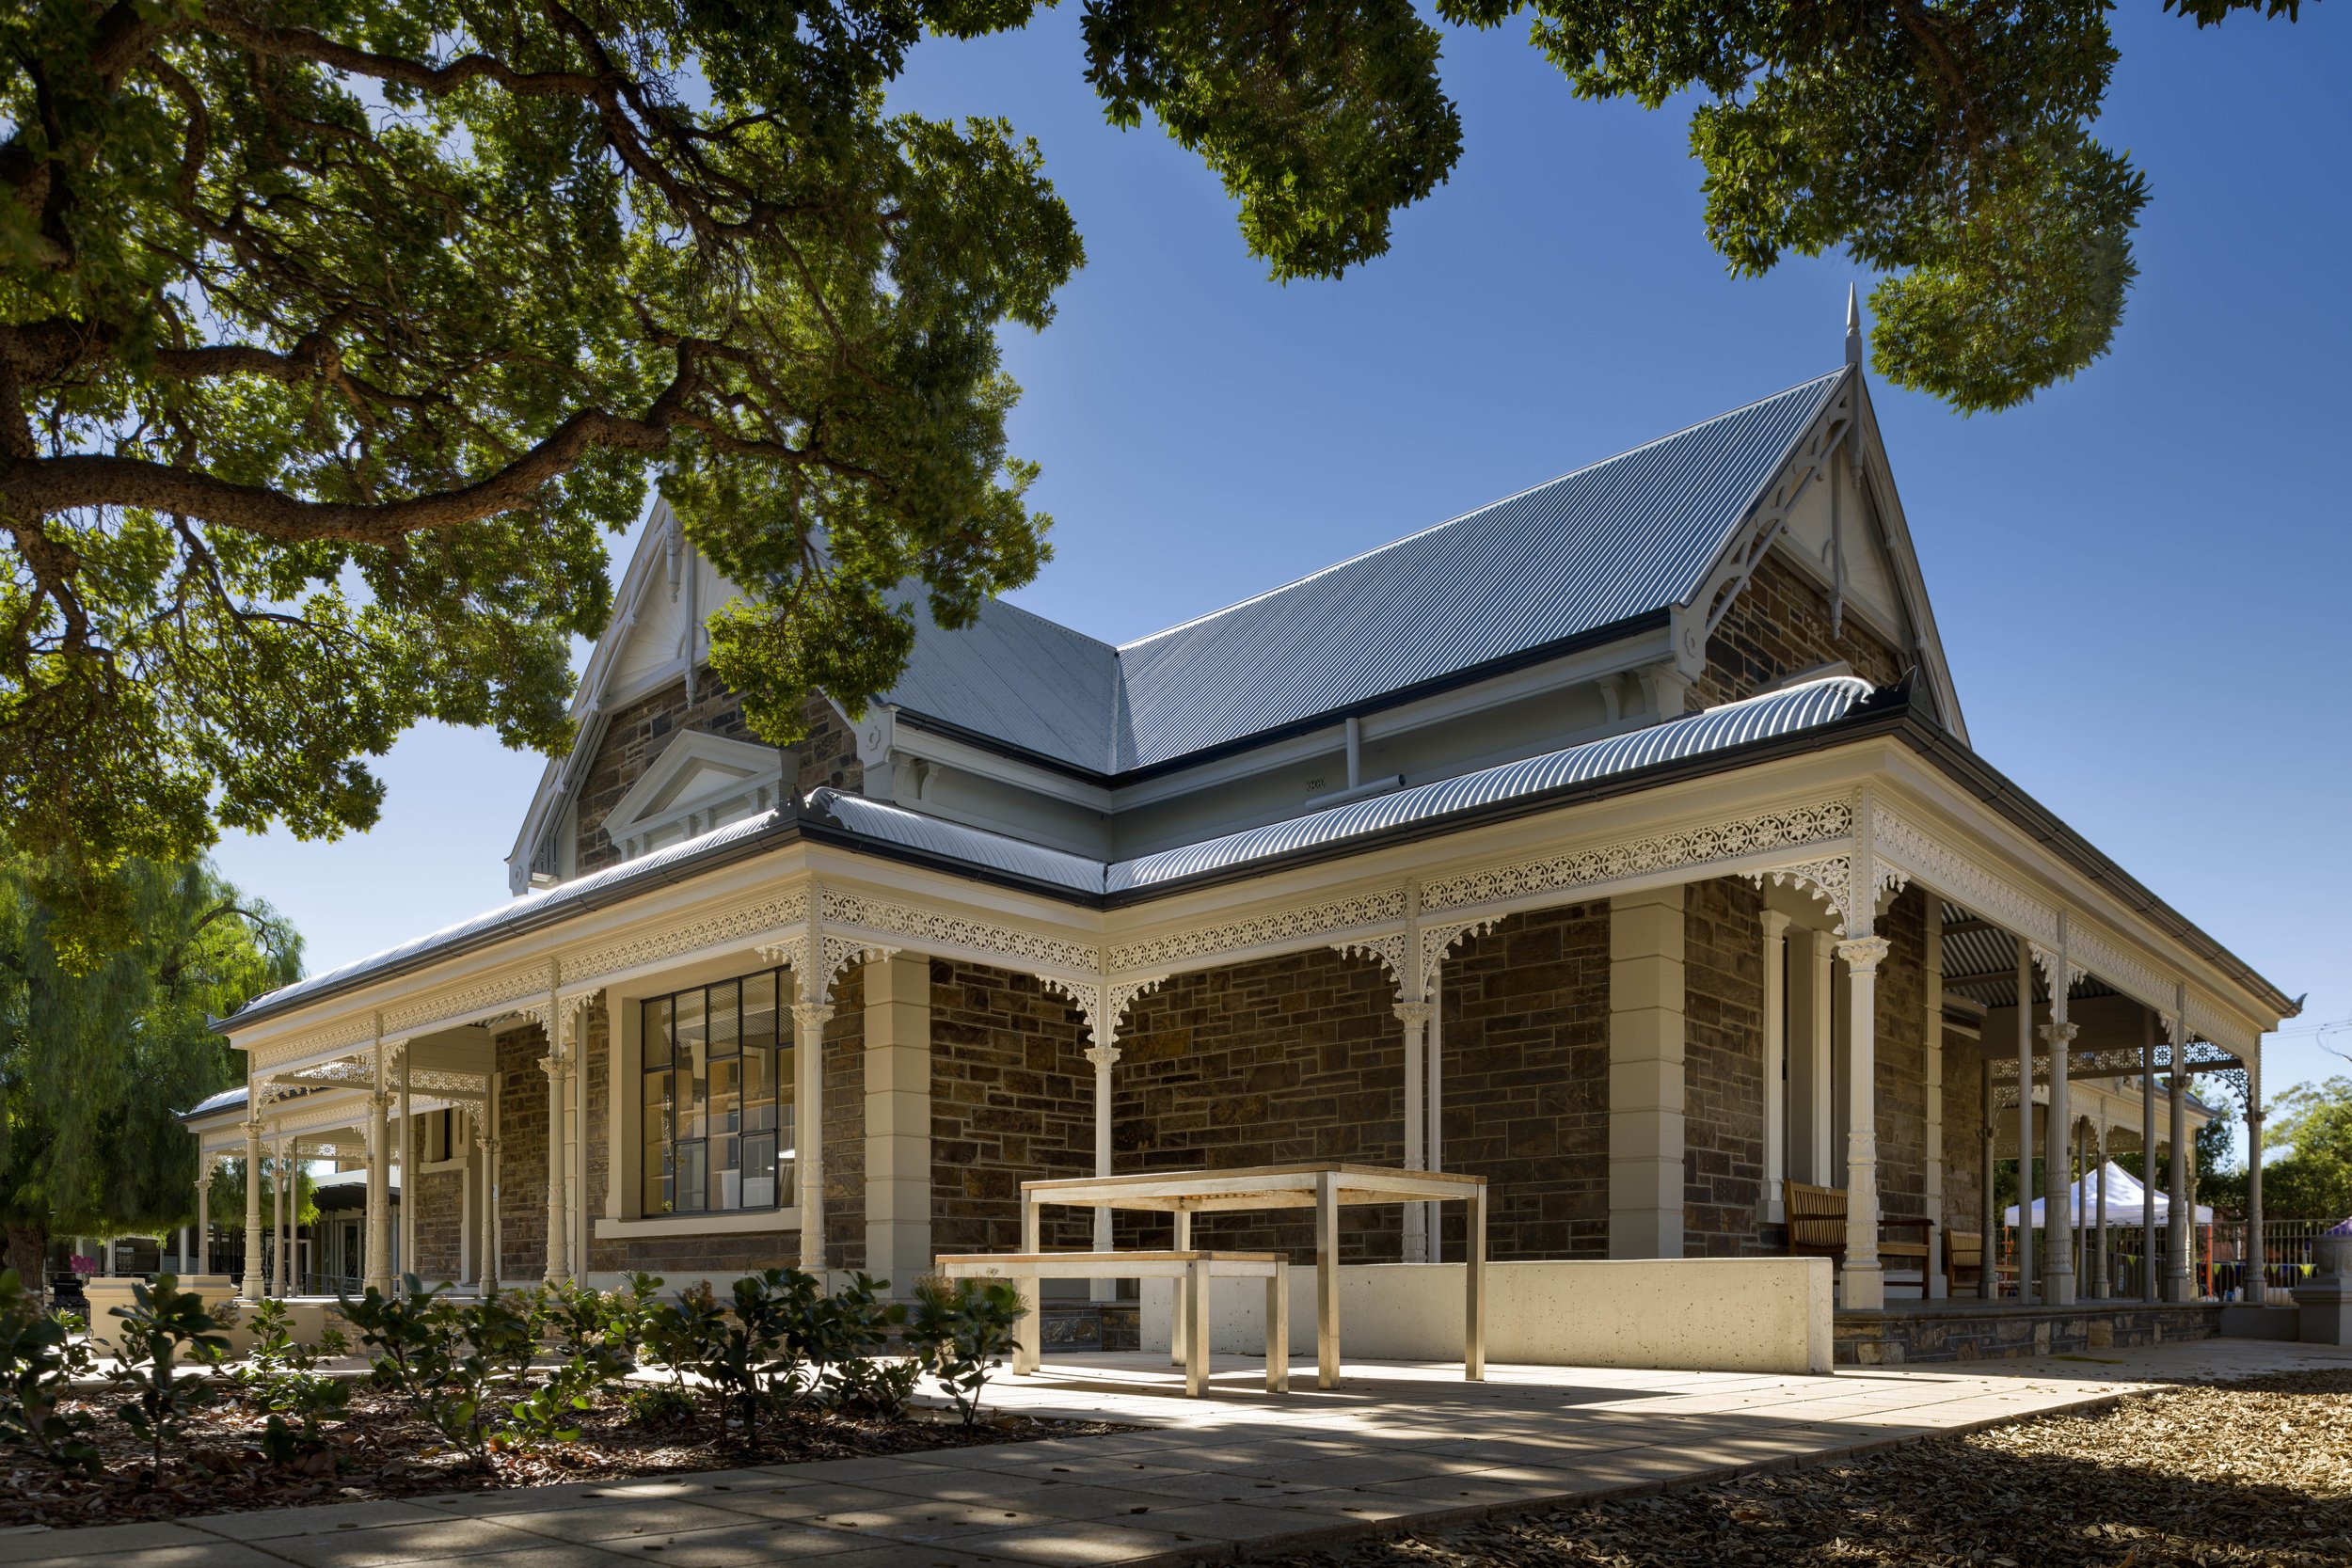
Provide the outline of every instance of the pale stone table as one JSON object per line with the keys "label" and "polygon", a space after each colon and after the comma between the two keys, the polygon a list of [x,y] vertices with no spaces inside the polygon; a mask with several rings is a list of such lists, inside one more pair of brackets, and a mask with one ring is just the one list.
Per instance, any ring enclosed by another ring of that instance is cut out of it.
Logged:
{"label": "pale stone table", "polygon": [[[1033,1180],[1023,1182],[1023,1253],[1040,1252],[1041,1207],[1048,1205],[1166,1212],[1173,1214],[1176,1251],[1190,1250],[1191,1215],[1206,1212],[1311,1208],[1315,1212],[1317,1386],[1327,1390],[1341,1382],[1337,1216],[1340,1207],[1425,1202],[1460,1202],[1466,1205],[1465,1379],[1484,1381],[1486,1235],[1486,1180],[1477,1176],[1338,1164],[1304,1164],[1228,1169]],[[1185,1339],[1180,1302],[1178,1343]]]}

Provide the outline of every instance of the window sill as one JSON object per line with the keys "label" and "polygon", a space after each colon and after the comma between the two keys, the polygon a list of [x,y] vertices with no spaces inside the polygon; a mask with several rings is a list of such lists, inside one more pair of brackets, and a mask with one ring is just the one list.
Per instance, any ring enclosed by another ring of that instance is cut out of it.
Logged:
{"label": "window sill", "polygon": [[765,1211],[673,1215],[627,1219],[598,1218],[594,1225],[595,1239],[659,1236],[730,1234],[798,1230],[802,1225],[797,1208]]}

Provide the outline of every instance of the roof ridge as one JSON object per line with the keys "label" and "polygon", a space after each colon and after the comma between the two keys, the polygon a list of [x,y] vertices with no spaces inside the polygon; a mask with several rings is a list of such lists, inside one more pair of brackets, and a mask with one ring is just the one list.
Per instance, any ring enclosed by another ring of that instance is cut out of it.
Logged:
{"label": "roof ridge", "polygon": [[1526,496],[1694,433],[1768,404],[1820,386],[1846,373],[1844,367],[1812,377],[1526,486],[1419,530],[1330,563],[1279,585],[1113,647],[1122,657],[1130,651],[1286,593],[1341,570],[1457,525]]}

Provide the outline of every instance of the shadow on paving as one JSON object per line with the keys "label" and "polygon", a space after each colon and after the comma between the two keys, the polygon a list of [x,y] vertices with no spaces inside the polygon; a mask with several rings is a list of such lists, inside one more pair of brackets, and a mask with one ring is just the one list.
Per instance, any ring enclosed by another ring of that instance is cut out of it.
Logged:
{"label": "shadow on paving", "polygon": [[2122,1568],[2339,1568],[2352,1560],[2352,1370],[2326,1370],[2129,1396],[2111,1408],[2036,1418],[1964,1435],[1934,1437],[1811,1469],[1752,1475],[1726,1481],[1271,1560],[1340,1568],[1453,1568],[1502,1563],[1523,1568],[1690,1568],[1752,1564],[1883,1564],[1892,1568],[1959,1564]]}

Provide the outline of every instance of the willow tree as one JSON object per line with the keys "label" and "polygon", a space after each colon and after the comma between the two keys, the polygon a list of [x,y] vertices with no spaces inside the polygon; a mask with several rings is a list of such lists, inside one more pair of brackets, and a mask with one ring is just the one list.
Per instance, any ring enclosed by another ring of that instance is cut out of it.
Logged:
{"label": "willow tree", "polygon": [[[812,690],[856,707],[897,679],[913,643],[910,581],[950,627],[1039,569],[1048,521],[1025,500],[1036,470],[1008,451],[1001,330],[1044,327],[1083,251],[1035,148],[1002,119],[943,122],[888,110],[885,92],[925,32],[964,38],[1025,25],[1035,0],[24,0],[0,14],[0,822],[50,864],[69,958],[93,959],[129,918],[104,873],[127,857],[187,861],[225,824],[326,836],[372,823],[383,791],[365,762],[422,719],[489,727],[515,747],[564,747],[571,639],[597,634],[610,611],[604,537],[629,524],[654,474],[693,541],[752,597],[715,619],[711,660],[769,741],[799,739]],[[2116,55],[2101,0],[1687,0],[1671,6],[1536,0],[1084,0],[1082,69],[1116,125],[1153,119],[1223,181],[1248,246],[1278,279],[1337,277],[1389,248],[1392,215],[1444,182],[1463,151],[1437,27],[1526,24],[1580,95],[1692,103],[1692,139],[1707,181],[1707,240],[1739,272],[1839,246],[1876,270],[1880,371],[1970,409],[2009,406],[2104,353],[2123,310],[2142,178],[2092,133]],[[2298,0],[2175,0],[2201,25],[2243,8],[2292,15]]]}
{"label": "willow tree", "polygon": [[32,869],[22,855],[0,854],[0,1213],[13,1263],[35,1279],[51,1234],[155,1234],[188,1221],[195,1209],[196,1152],[176,1113],[243,1079],[242,1069],[210,1021],[298,974],[298,940],[266,907],[240,894],[202,864],[164,865],[136,860],[119,869],[108,900],[130,912],[137,937],[87,963],[67,964],[56,940],[58,914],[39,896]]}

